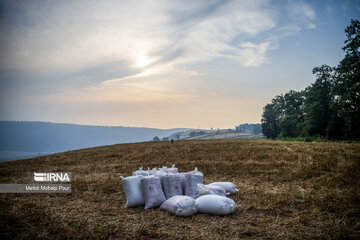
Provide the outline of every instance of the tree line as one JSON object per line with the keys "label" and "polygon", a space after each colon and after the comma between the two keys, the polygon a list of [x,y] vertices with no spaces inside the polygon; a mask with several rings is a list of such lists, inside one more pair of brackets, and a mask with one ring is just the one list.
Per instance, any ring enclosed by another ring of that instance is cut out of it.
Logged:
{"label": "tree line", "polygon": [[275,96],[264,108],[261,123],[263,133],[265,137],[275,139],[275,138],[318,137],[334,140],[360,140],[360,30],[360,24],[359,20],[351,20],[351,24],[345,28],[346,37],[345,46],[342,48],[345,53],[345,57],[334,67],[323,65],[319,67],[314,67],[312,71],[316,78],[315,82],[301,91],[296,91],[292,90],[283,95],[283,94]]}

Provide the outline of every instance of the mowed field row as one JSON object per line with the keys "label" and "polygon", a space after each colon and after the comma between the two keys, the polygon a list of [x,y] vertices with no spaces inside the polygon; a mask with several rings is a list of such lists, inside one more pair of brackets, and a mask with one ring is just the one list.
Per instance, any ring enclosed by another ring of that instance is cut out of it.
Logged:
{"label": "mowed field row", "polygon": [[[33,238],[56,239],[177,239],[335,239],[343,238],[360,239],[360,144],[331,142],[315,143],[271,141],[261,140],[215,140],[203,141],[153,142],[115,145],[67,152],[25,160],[0,163],[0,183],[32,183],[33,172],[72,172],[72,194],[0,194],[0,239],[10,238],[25,239]],[[241,204],[236,213],[228,216],[214,216],[199,213],[189,218],[181,218],[157,209],[145,210],[141,207],[129,209],[125,209],[125,197],[122,191],[120,175],[127,176],[140,167],[152,167],[170,166],[175,163],[180,171],[191,171],[196,167],[203,172],[205,184],[215,181],[230,181],[236,184],[240,192],[230,197],[237,203]]]}

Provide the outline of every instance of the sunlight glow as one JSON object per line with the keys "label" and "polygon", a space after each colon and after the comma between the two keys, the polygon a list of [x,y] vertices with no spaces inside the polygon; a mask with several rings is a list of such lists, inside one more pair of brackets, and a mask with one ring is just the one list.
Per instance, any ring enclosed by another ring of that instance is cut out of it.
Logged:
{"label": "sunlight glow", "polygon": [[150,60],[147,56],[143,55],[139,55],[136,59],[136,66],[139,68],[143,68],[149,65],[152,61],[153,60]]}

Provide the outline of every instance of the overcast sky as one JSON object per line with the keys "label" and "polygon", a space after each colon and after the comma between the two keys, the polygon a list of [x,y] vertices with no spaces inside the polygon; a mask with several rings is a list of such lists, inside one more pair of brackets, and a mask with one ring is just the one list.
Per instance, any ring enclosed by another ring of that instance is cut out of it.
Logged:
{"label": "overcast sky", "polygon": [[212,0],[194,1],[152,1],[148,0],[122,1],[9,1],[0,1],[0,95],[0,120],[22,120],[58,122],[99,125],[141,126],[163,128],[185,127],[194,128],[231,128],[240,123],[260,123],[263,106],[276,95],[292,90],[301,90],[313,82],[312,68],[324,64],[335,66],[344,56],[342,49],[346,37],[344,31],[351,18],[357,19],[360,14],[360,1],[309,1],[255,0],[217,1]]}

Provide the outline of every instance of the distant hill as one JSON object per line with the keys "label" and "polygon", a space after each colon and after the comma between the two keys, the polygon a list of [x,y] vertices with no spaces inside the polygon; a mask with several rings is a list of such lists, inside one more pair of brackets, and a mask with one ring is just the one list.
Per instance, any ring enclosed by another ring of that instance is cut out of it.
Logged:
{"label": "distant hill", "polygon": [[56,123],[42,122],[17,121],[0,121],[0,161],[11,160],[37,156],[47,154],[97,146],[110,145],[120,143],[127,143],[147,141],[151,141],[154,136],[165,137],[177,132],[188,130],[183,128],[169,129],[141,128],[137,127],[128,127],[116,126],[112,127],[106,126],[96,126]]}
{"label": "distant hill", "polygon": [[168,137],[164,138],[165,140],[169,139],[190,140],[203,140],[226,139],[244,139],[259,138],[263,138],[262,130],[261,128],[261,124],[254,124],[244,123],[246,124],[241,124],[237,126],[233,129],[217,129],[213,130],[213,129],[209,130],[201,129],[193,130],[195,129],[190,129],[183,131],[177,132]]}

